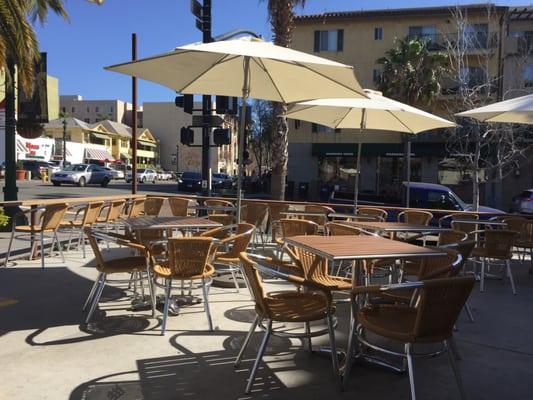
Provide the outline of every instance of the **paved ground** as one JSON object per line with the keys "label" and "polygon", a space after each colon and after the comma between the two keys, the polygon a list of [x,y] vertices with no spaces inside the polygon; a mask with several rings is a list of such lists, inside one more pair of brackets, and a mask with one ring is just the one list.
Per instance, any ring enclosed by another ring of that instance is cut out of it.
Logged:
{"label": "paved ground", "polygon": [[[354,399],[409,399],[408,377],[376,367],[358,365],[352,370],[350,389],[344,393],[337,392],[331,379],[330,359],[304,351],[299,340],[273,338],[259,372],[252,396],[244,396],[244,388],[251,364],[250,359],[257,349],[261,337],[259,331],[254,336],[252,348],[240,369],[234,370],[232,363],[255,314],[248,293],[213,287],[210,298],[216,332],[207,332],[207,322],[201,306],[186,307],[179,316],[171,317],[166,337],[159,336],[160,318],[151,318],[148,312],[132,312],[129,308],[129,291],[124,287],[111,286],[106,288],[97,321],[89,327],[82,323],[84,316],[81,307],[95,276],[91,255],[85,260],[78,253],[70,252],[64,265],[58,258],[49,260],[45,270],[40,270],[38,262],[20,261],[16,267],[0,268],[0,297],[17,301],[9,306],[7,301],[0,308],[0,359],[3,365],[0,383],[0,399],[132,400],[137,399],[236,399],[251,398],[274,399],[318,399],[331,398]],[[463,314],[458,321],[457,342],[463,359],[460,363],[469,399],[530,399],[533,392],[531,373],[533,362],[532,320],[533,310],[533,276],[528,274],[528,265],[513,264],[519,294],[512,296],[508,281],[489,280],[485,294],[479,294],[477,286],[470,297],[476,320],[471,324]],[[419,399],[455,399],[459,397],[447,357],[415,360],[415,370]],[[346,343],[347,307],[340,304],[337,338],[341,347]],[[110,249],[104,256],[116,257],[124,253],[125,249]],[[286,289],[285,284],[270,284],[269,290]],[[314,339],[314,345],[325,344],[327,337]]]}

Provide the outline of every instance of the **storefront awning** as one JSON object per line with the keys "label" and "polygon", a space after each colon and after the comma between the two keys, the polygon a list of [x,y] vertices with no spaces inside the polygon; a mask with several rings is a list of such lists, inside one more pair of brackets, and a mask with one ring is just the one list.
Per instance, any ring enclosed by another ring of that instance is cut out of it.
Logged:
{"label": "storefront awning", "polygon": [[157,145],[155,143],[139,140],[138,143],[144,146],[153,147],[157,147]]}
{"label": "storefront awning", "polygon": [[[351,143],[313,143],[311,151],[313,156],[346,156],[344,157],[354,156],[357,152],[357,144]],[[362,155],[368,156],[403,157],[404,149],[403,143],[364,143],[362,149]],[[411,156],[417,157],[424,156],[444,156],[446,150],[445,143],[419,143],[413,142],[411,146]]]}
{"label": "storefront awning", "polygon": [[95,137],[96,138],[104,140],[108,140],[110,138],[107,135],[99,133],[91,132],[91,136]]}
{"label": "storefront awning", "polygon": [[86,154],[85,158],[88,159],[106,161],[115,161],[115,160],[107,150],[103,149],[90,148],[86,148]]}
{"label": "storefront awning", "polygon": [[128,160],[132,158],[129,154],[121,152],[120,154],[120,158],[123,159],[128,159]]}

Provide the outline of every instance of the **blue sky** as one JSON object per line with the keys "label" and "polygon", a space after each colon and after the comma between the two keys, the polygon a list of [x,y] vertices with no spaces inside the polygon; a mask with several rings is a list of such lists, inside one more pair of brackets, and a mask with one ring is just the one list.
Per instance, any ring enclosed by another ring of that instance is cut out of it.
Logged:
{"label": "blue sky", "polygon": [[[201,34],[195,27],[193,18],[189,10],[189,0],[105,0],[104,5],[99,7],[81,0],[70,0],[66,3],[71,22],[66,22],[52,15],[45,24],[37,27],[41,50],[48,52],[48,72],[60,80],[60,94],[80,94],[86,99],[109,99],[116,98],[131,101],[131,80],[127,77],[103,70],[104,66],[128,60],[131,56],[131,33],[136,31],[138,38],[138,56],[143,57],[167,51],[179,45],[201,40]],[[271,37],[266,10],[266,2],[259,0],[213,0],[213,35],[239,28],[251,29],[267,38]],[[477,2],[472,0],[463,2],[442,0],[405,0],[401,2],[390,0],[307,0],[305,8],[297,13],[318,13],[326,11],[343,11],[361,9],[377,9],[442,5],[467,4]],[[173,101],[175,93],[153,83],[139,82],[139,101]],[[525,5],[529,1],[510,0],[499,4],[514,5]]]}

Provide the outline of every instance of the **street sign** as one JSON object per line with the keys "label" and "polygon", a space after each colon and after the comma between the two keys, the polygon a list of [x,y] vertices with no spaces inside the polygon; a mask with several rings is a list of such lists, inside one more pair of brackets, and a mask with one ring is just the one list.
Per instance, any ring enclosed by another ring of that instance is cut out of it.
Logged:
{"label": "street sign", "polygon": [[224,121],[220,116],[216,115],[193,115],[192,120],[192,125],[195,126],[211,126],[213,127],[222,125]]}
{"label": "street sign", "polygon": [[191,13],[199,19],[202,19],[202,4],[196,0],[191,0],[190,5],[190,7]]}

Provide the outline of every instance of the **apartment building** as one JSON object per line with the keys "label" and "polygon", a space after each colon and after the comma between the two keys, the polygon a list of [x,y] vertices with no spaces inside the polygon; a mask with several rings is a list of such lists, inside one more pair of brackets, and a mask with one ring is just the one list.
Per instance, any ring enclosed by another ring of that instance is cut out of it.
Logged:
{"label": "apartment building", "polygon": [[[314,54],[353,66],[359,81],[363,87],[375,89],[381,73],[377,60],[393,47],[396,38],[422,38],[427,42],[430,50],[444,52],[461,51],[466,61],[458,73],[462,84],[473,86],[483,78],[491,82],[490,95],[495,101],[512,88],[520,86],[501,76],[516,76],[509,66],[510,62],[506,52],[508,36],[530,37],[526,32],[533,29],[530,18],[527,22],[523,11],[519,16],[507,7],[481,4],[456,7],[434,7],[340,12],[297,16],[292,48]],[[342,186],[353,187],[353,177],[345,176],[342,171],[355,166],[356,145],[359,134],[357,130],[334,130],[321,126],[298,121],[291,121],[289,139],[289,181],[310,183],[310,195],[319,193],[320,188],[326,186]],[[387,194],[396,191],[404,177],[404,136],[393,132],[369,131],[362,134],[360,141],[364,143],[362,157],[361,190],[368,193]],[[412,138],[411,160],[411,180],[438,183],[438,164],[446,155],[445,137],[441,131],[419,134]],[[455,112],[454,105],[458,81],[443,81],[443,94],[430,111],[448,118]],[[526,66],[523,73],[528,83],[530,67]]]}
{"label": "apartment building", "polygon": [[[184,145],[180,142],[180,128],[192,125],[192,116],[186,113],[172,102],[143,102],[144,127],[150,130],[158,139],[160,143],[160,165],[165,169],[178,172],[191,171],[200,172],[202,160],[201,147],[192,147]],[[237,168],[235,161],[237,157],[237,141],[236,128],[233,118],[225,117],[225,127],[232,128],[232,144],[211,148],[210,166],[213,172],[224,172],[235,175]],[[195,129],[195,146],[201,145],[201,129]],[[201,108],[201,103],[195,103],[194,108]]]}
{"label": "apartment building", "polygon": [[[69,116],[74,117],[88,123],[94,123],[106,120],[111,120],[131,126],[132,120],[132,104],[124,101],[115,99],[111,100],[85,100],[79,95],[60,95],[60,112]],[[137,126],[142,128],[142,107],[138,107],[138,112],[137,116],[138,120]]]}

